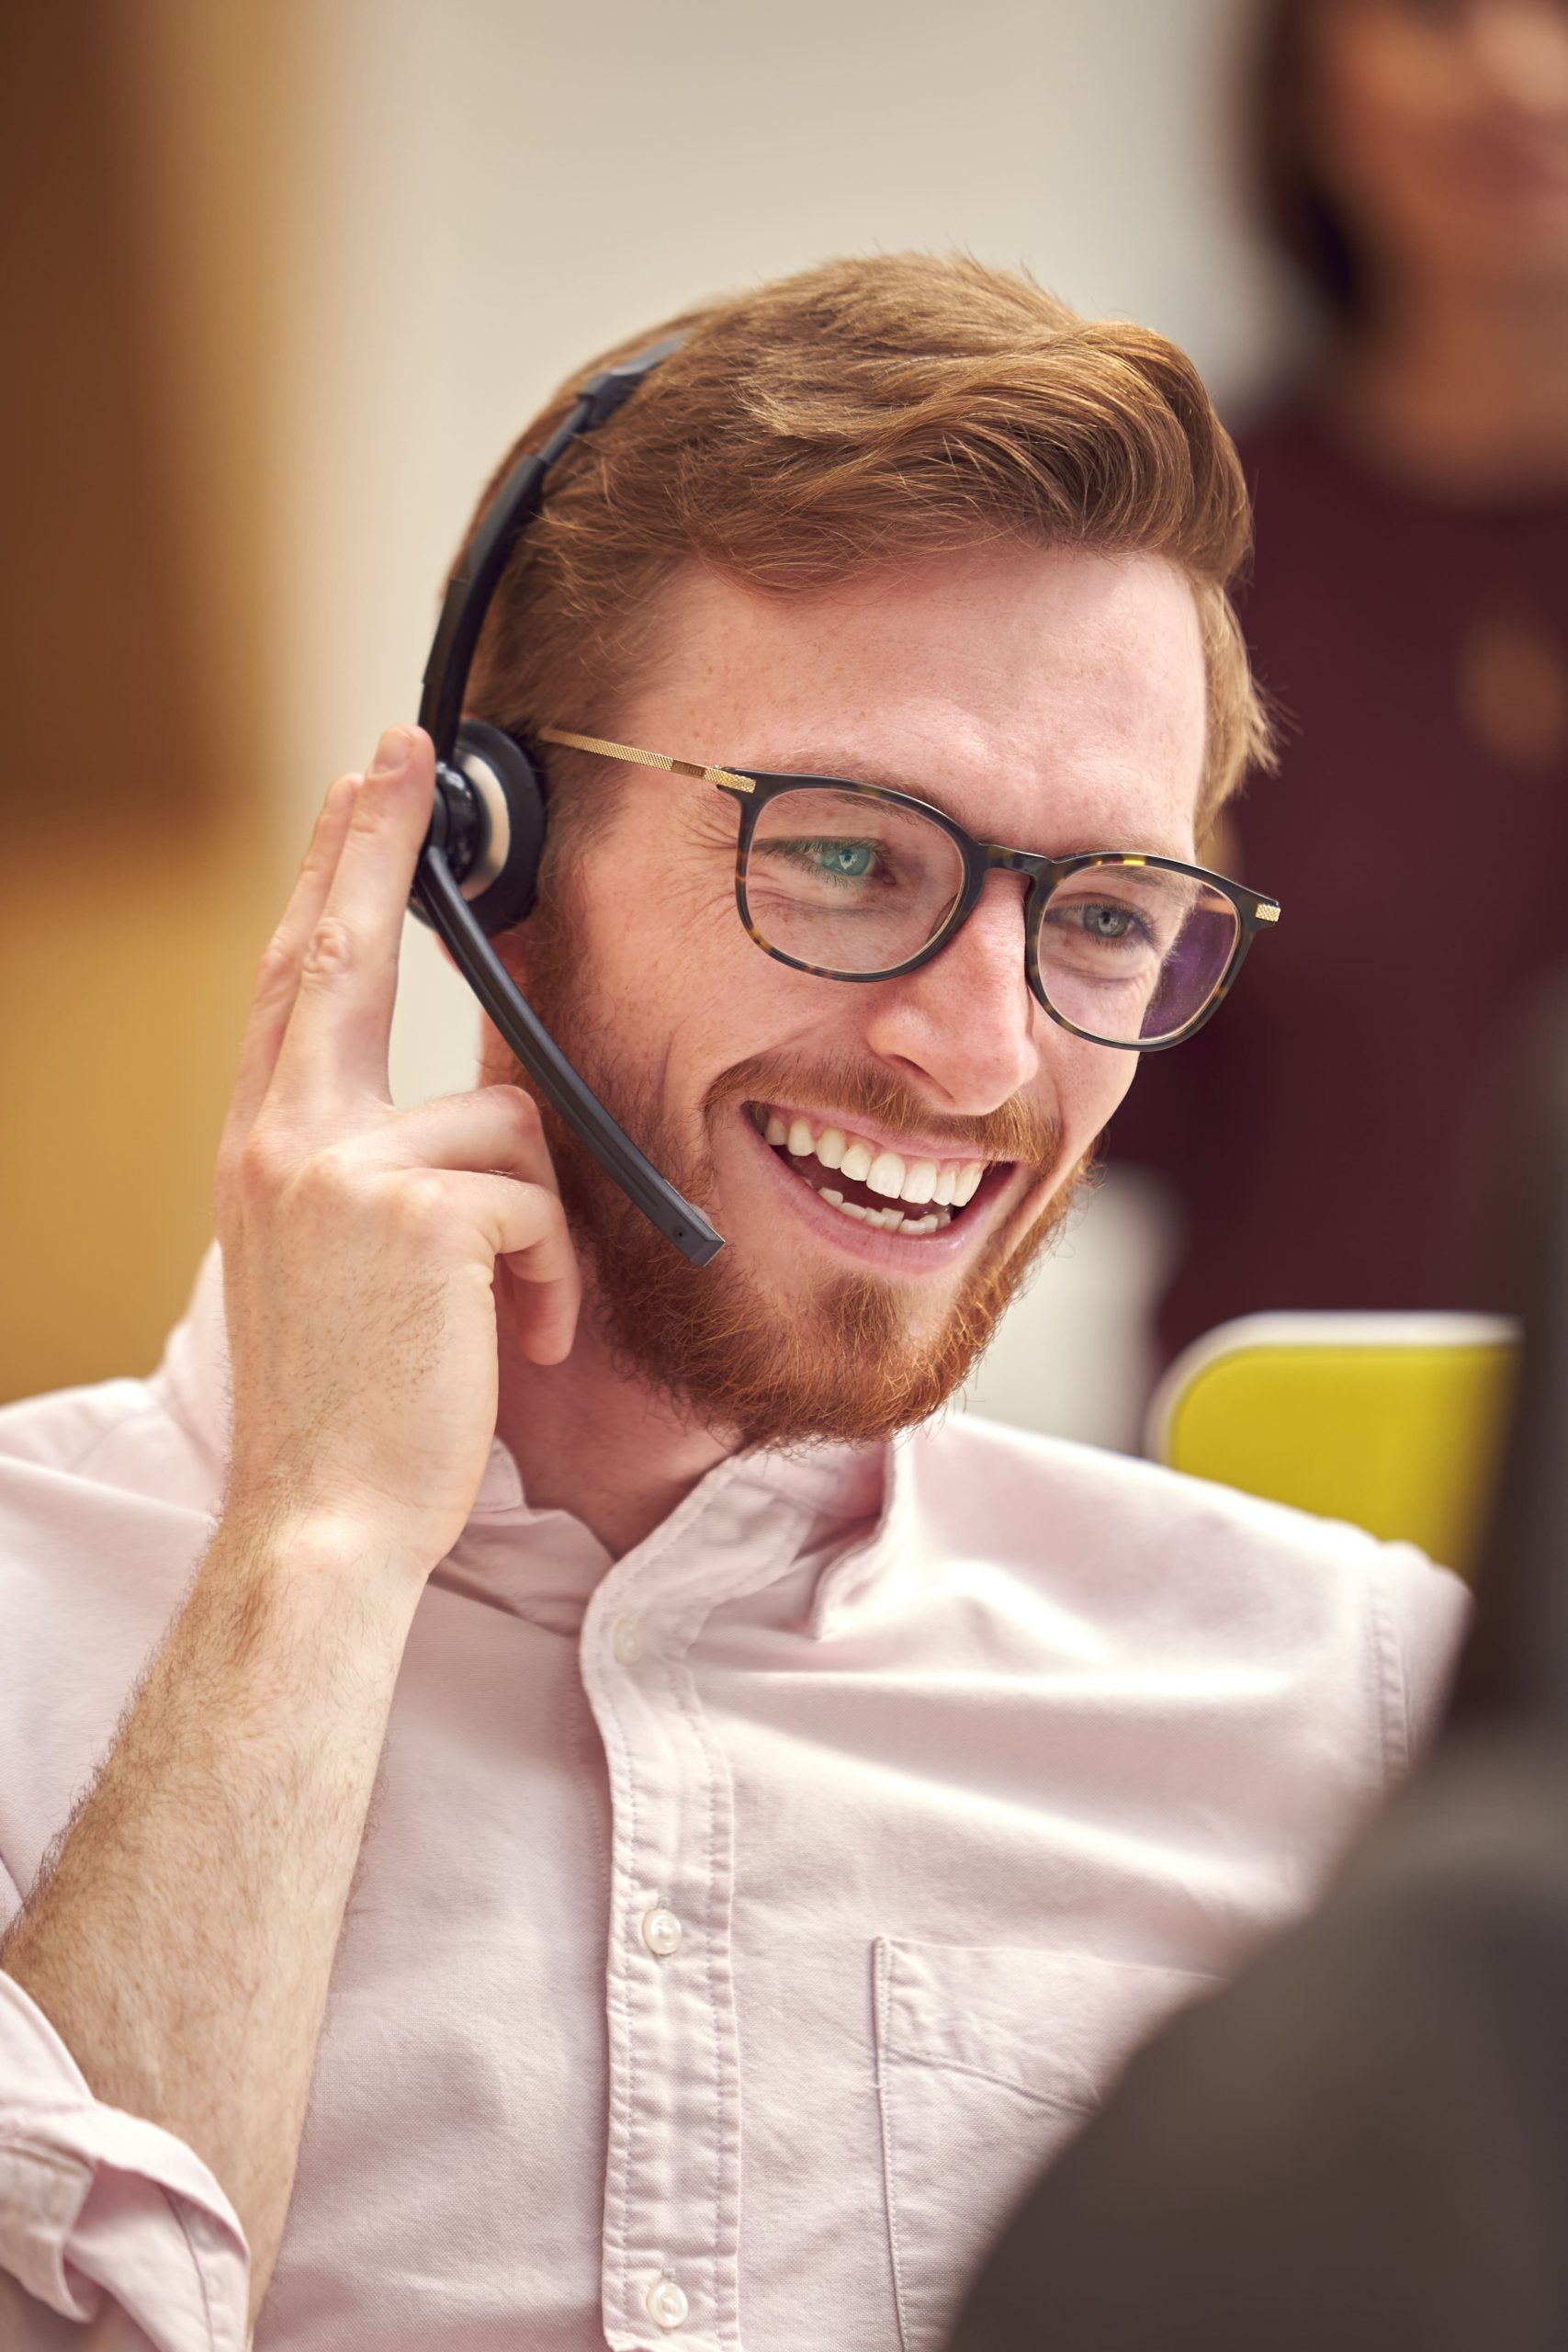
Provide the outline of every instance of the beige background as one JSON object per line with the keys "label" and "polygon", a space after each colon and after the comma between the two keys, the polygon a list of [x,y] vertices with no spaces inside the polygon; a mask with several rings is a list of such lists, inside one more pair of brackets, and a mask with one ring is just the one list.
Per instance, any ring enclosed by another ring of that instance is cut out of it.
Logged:
{"label": "beige background", "polygon": [[[205,1236],[207,1172],[251,965],[289,862],[331,775],[364,761],[387,718],[412,715],[440,574],[492,460],[543,394],[589,352],[693,297],[851,249],[960,246],[1035,273],[1082,308],[1140,317],[1184,340],[1227,397],[1258,380],[1281,332],[1279,300],[1237,215],[1225,122],[1242,0],[898,1],[615,0],[591,10],[481,0],[131,0],[102,7],[132,127],[128,187],[161,289],[155,391],[187,516],[183,637],[212,805],[195,828],[111,827],[62,907],[39,874],[11,891],[1,939],[0,1396],[150,1363]],[[1160,1253],[1159,1226],[1117,1201],[1100,1204],[1025,1310],[988,1401],[1026,1419],[1116,1436],[1134,1374],[1139,1303]],[[470,1064],[474,1017],[419,936],[407,956],[394,1060],[404,1096],[459,1082]],[[119,757],[121,711],[93,712],[107,767]]]}

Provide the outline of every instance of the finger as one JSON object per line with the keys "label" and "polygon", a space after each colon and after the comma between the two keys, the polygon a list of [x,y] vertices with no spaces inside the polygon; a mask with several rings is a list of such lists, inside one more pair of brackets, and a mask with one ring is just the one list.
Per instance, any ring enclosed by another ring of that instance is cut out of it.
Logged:
{"label": "finger", "polygon": [[386,730],[355,803],[326,899],[304,948],[298,990],[276,1064],[279,1083],[319,1100],[355,1091],[386,1098],[388,1045],[396,991],[398,956],[414,867],[429,823],[434,786],[434,751],[427,734],[401,725]]}
{"label": "finger", "polygon": [[387,1168],[429,1168],[481,1172],[499,1171],[558,1193],[558,1185],[536,1103],[521,1088],[500,1084],[427,1101],[387,1121],[351,1148],[369,1162]]}
{"label": "finger", "polygon": [[262,960],[242,1044],[224,1137],[248,1134],[270,1081],[298,989],[300,960],[306,944],[324,908],[361,778],[353,775],[338,777],[328,792],[284,913]]}
{"label": "finger", "polygon": [[558,1194],[541,1185],[497,1174],[452,1176],[454,1212],[472,1219],[496,1265],[502,1265],[518,1286],[515,1333],[524,1353],[540,1365],[560,1363],[570,1351],[581,1301],[581,1272]]}

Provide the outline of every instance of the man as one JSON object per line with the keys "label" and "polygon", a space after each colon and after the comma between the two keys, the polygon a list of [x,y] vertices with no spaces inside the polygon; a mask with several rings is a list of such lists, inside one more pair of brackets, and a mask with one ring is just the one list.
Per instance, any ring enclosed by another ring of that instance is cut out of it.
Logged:
{"label": "man", "polygon": [[[0,2267],[21,2344],[216,2346],[933,2346],[994,2223],[1134,2041],[1302,1901],[1405,1755],[1453,1642],[1458,1589],[1415,1556],[1126,1463],[960,1421],[930,1427],[1061,1212],[1147,1040],[1201,1016],[1234,967],[1195,987],[1159,925],[1214,895],[1183,869],[1262,734],[1224,590],[1246,538],[1235,460],[1190,367],[1155,336],[1079,322],[1032,286],[969,265],[908,258],[837,265],[678,321],[687,340],[556,481],[490,619],[473,707],[551,750],[550,844],[539,908],[504,949],[589,1082],[728,1240],[713,1267],[684,1267],[489,1048],[479,1091],[395,1113],[384,1058],[404,899],[433,799],[429,742],[394,727],[367,775],[335,786],[260,979],[219,1166],[222,1295],[210,1268],[156,1378],[20,1408],[5,1424],[0,1843],[15,1918],[0,1978]],[[701,776],[654,772],[634,754],[861,786],[792,804],[736,889],[737,803]],[[956,928],[958,833],[1055,859],[1107,848],[1171,863],[1038,881],[996,859]]]}

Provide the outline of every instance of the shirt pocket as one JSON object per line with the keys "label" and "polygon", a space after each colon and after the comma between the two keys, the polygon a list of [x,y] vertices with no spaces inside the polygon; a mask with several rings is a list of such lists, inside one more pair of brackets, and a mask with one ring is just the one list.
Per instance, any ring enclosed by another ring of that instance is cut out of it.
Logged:
{"label": "shirt pocket", "polygon": [[874,2024],[886,2196],[902,2352],[940,2352],[965,2287],[1008,2216],[1034,2177],[1089,2116],[1124,2061],[1167,2015],[1213,1987],[1210,1975],[1046,1950],[945,1946],[878,1939],[874,1948]]}

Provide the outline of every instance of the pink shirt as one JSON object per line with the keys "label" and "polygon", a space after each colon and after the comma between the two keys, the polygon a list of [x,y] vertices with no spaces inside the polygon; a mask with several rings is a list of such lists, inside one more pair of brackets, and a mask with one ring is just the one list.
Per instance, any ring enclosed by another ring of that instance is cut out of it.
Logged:
{"label": "pink shirt", "polygon": [[[671,2346],[704,2352],[935,2352],[962,2280],[1017,2192],[1089,2108],[1132,2044],[1303,1904],[1358,1820],[1403,1769],[1450,1657],[1463,1608],[1459,1586],[1416,1554],[1133,1462],[954,1416],[882,1453],[728,1461],[618,1564],[564,1513],[530,1511],[510,1456],[496,1447],[468,1528],[419,1607],[397,1691],[364,1864],[347,1911],[288,2232],[254,2340],[268,2352],[574,2352]],[[0,1919],[9,1917],[108,1743],[139,1669],[180,1602],[220,1492],[224,1380],[220,1300],[211,1262],[157,1375],[38,1400],[0,1414]],[[243,2346],[246,2250],[223,2190],[188,2147],[151,2123],[96,2103],[62,2043],[20,1989],[0,1975],[0,2341],[12,2352]]]}

